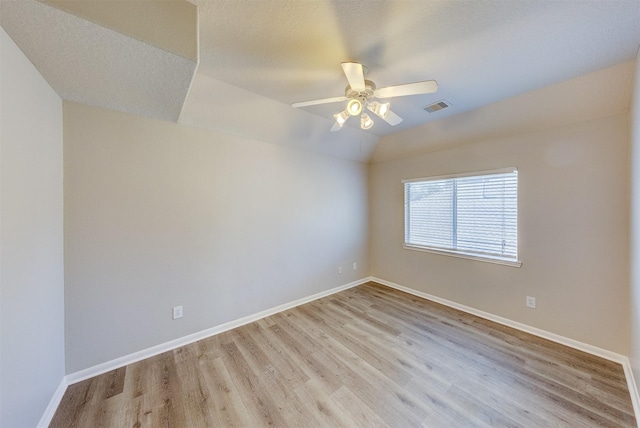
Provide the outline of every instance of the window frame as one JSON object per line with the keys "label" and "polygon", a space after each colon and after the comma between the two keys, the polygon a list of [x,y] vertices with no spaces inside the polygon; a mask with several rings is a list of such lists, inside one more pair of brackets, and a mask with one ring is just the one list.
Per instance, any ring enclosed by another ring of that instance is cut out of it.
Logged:
{"label": "window frame", "polygon": [[[516,246],[516,259],[501,257],[497,255],[472,253],[461,250],[432,247],[407,243],[407,225],[408,215],[407,211],[408,207],[407,201],[406,184],[416,182],[421,182],[443,180],[468,177],[477,177],[498,174],[502,174],[518,172],[517,167],[508,167],[499,169],[443,175],[406,179],[401,180],[403,188],[403,248],[405,249],[449,256],[498,264],[515,267],[521,267],[522,263],[520,259],[519,249],[519,245]],[[516,220],[516,236],[519,236],[519,228]]]}

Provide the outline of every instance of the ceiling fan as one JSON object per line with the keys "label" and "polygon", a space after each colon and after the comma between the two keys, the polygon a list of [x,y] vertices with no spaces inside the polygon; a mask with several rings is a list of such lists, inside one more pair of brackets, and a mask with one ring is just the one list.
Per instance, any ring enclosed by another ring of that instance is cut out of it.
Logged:
{"label": "ceiling fan", "polygon": [[394,127],[404,120],[390,110],[390,103],[379,102],[375,99],[380,99],[412,95],[432,93],[436,92],[438,88],[437,82],[433,80],[424,81],[380,88],[376,88],[375,83],[364,78],[364,68],[361,64],[354,62],[343,62],[341,65],[349,83],[346,88],[344,96],[321,99],[310,101],[293,103],[292,107],[296,108],[329,103],[348,101],[345,109],[333,115],[336,121],[330,131],[339,131],[351,116],[360,116],[360,124],[362,129],[369,129],[373,126],[374,122],[364,110],[367,109]]}

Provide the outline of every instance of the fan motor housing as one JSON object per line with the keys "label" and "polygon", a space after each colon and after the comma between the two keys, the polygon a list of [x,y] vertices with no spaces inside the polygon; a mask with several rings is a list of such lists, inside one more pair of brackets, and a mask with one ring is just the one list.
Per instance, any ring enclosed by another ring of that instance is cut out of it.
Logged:
{"label": "fan motor housing", "polygon": [[373,98],[375,91],[376,87],[375,83],[369,80],[365,80],[365,90],[359,92],[352,89],[350,85],[347,85],[345,89],[345,97],[349,99],[358,99],[362,102],[368,101],[369,99]]}

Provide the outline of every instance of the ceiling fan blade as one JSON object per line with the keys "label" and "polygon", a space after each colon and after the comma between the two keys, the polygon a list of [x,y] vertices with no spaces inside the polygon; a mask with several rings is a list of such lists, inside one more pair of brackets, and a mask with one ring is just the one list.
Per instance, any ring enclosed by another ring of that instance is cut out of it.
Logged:
{"label": "ceiling fan blade", "polygon": [[338,102],[347,100],[347,98],[343,96],[339,96],[341,97],[337,97],[321,99],[303,102],[297,102],[292,104],[292,108],[297,108],[315,105],[330,103]]}
{"label": "ceiling fan blade", "polygon": [[351,88],[352,89],[357,92],[365,91],[364,69],[362,65],[358,63],[352,62],[342,62],[341,65]]}
{"label": "ceiling fan blade", "polygon": [[434,80],[391,86],[376,90],[375,96],[379,98],[387,98],[412,95],[433,93],[437,91],[439,84]]}
{"label": "ceiling fan blade", "polygon": [[403,121],[404,120],[393,112],[394,111],[389,110],[387,114],[383,119],[384,120],[389,124],[393,126],[397,125]]}
{"label": "ceiling fan blade", "polygon": [[330,130],[331,132],[340,131],[342,128],[336,121]]}

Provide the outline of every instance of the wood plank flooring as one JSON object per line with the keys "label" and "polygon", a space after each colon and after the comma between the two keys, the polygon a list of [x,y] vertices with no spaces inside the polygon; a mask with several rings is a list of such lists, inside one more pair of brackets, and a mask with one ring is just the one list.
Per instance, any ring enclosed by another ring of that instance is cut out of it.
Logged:
{"label": "wood plank flooring", "polygon": [[367,283],[175,350],[145,360],[70,386],[65,394],[50,426],[55,427],[296,427],[562,427],[630,427],[637,426],[621,365],[373,283]]}

